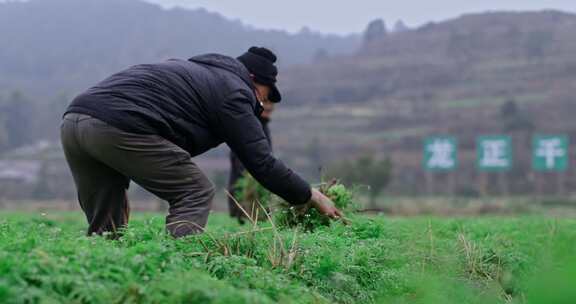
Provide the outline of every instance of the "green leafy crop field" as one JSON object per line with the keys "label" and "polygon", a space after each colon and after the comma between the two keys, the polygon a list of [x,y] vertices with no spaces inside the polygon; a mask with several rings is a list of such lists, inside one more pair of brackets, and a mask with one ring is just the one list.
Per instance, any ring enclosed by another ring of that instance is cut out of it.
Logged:
{"label": "green leafy crop field", "polygon": [[85,222],[80,213],[0,213],[0,303],[572,303],[576,303],[576,220],[535,217],[513,218],[389,218],[385,216],[350,215],[351,225],[336,223],[307,233],[296,229],[276,229],[268,223],[240,227],[222,214],[213,214],[205,235],[176,240],[165,235],[162,214],[138,214],[130,221],[130,226],[119,240],[84,236]]}

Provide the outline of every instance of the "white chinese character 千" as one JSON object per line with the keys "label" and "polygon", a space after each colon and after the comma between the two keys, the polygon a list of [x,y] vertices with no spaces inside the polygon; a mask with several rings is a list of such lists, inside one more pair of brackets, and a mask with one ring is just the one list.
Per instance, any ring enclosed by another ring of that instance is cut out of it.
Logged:
{"label": "white chinese character \u5343", "polygon": [[538,141],[538,146],[536,152],[536,156],[544,158],[546,168],[551,169],[556,168],[556,162],[557,158],[564,157],[566,153],[562,146],[562,141],[558,138],[552,138],[548,139],[545,139]]}

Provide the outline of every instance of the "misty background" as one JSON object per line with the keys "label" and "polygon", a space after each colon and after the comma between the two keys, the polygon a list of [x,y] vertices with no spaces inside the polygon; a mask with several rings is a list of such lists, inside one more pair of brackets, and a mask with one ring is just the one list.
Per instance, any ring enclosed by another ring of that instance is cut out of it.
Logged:
{"label": "misty background", "polygon": [[[382,180],[383,197],[453,196],[460,197],[506,196],[571,197],[576,177],[570,170],[564,173],[538,173],[531,169],[531,137],[536,134],[564,134],[575,137],[576,40],[572,39],[576,28],[576,4],[572,1],[548,1],[544,4],[527,1],[437,1],[427,4],[410,1],[395,4],[369,0],[340,3],[325,1],[304,2],[234,1],[32,0],[28,1],[0,1],[0,204],[8,205],[14,202],[48,200],[75,206],[75,190],[59,146],[59,122],[64,109],[74,96],[111,74],[131,65],[174,58],[187,58],[201,53],[214,52],[237,56],[252,45],[267,46],[279,54],[281,67],[280,86],[285,98],[274,114],[271,125],[276,153],[287,163],[315,182],[331,172],[341,177],[365,181]],[[505,134],[512,137],[514,144],[514,165],[511,171],[487,175],[475,169],[475,137],[483,134]],[[459,168],[455,172],[430,174],[422,168],[422,145],[425,138],[439,133],[458,137],[461,151]],[[223,146],[196,160],[219,187],[225,185],[228,171],[227,148]],[[343,176],[350,171],[366,172],[381,160],[387,160],[381,171],[361,176]],[[149,201],[150,195],[133,186],[131,196]]]}
{"label": "misty background", "polygon": [[417,27],[432,21],[439,22],[465,14],[492,11],[528,11],[554,9],[572,12],[576,12],[576,2],[568,0],[534,1],[528,0],[513,0],[501,1],[493,0],[473,1],[442,0],[424,3],[418,0],[394,1],[363,0],[355,1],[337,1],[323,0],[309,1],[301,0],[274,2],[263,0],[238,1],[232,0],[147,0],[152,3],[157,3],[167,8],[180,7],[196,9],[204,8],[210,11],[217,12],[229,18],[242,20],[246,24],[259,28],[286,30],[290,32],[297,32],[306,27],[325,33],[335,33],[339,34],[360,33],[364,30],[368,21],[381,18],[389,22],[395,22],[401,20],[410,26]]}

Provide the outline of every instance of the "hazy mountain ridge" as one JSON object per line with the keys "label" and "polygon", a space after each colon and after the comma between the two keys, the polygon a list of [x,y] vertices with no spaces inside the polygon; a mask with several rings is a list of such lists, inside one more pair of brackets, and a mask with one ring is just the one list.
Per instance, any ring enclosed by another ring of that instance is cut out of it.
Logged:
{"label": "hazy mountain ridge", "polygon": [[[419,99],[440,99],[468,97],[472,95],[503,94],[531,90],[541,91],[547,80],[562,81],[576,68],[576,42],[572,37],[576,29],[576,15],[553,11],[518,13],[490,13],[466,15],[446,22],[428,24],[416,29],[382,35],[381,39],[373,39],[364,45],[356,55],[328,59],[317,65],[294,68],[287,75],[285,85],[288,95],[296,102],[310,103],[319,102],[360,102],[386,98]],[[476,85],[476,89],[470,87],[471,82]]]}
{"label": "hazy mountain ridge", "polygon": [[[381,33],[379,38],[372,37],[356,55],[327,59],[316,64],[289,68],[283,79],[287,103],[295,106],[277,116],[272,130],[290,130],[277,133],[276,143],[288,143],[283,151],[289,155],[308,155],[313,147],[318,147],[313,154],[321,155],[324,165],[338,162],[343,158],[354,158],[364,154],[392,157],[395,170],[390,192],[404,193],[421,191],[426,179],[422,166],[422,142],[428,136],[448,134],[457,138],[461,149],[461,166],[455,189],[465,191],[476,174],[474,161],[477,136],[484,134],[507,134],[513,137],[516,161],[510,190],[520,192],[530,187],[530,166],[531,136],[535,134],[565,134],[572,138],[576,137],[576,96],[576,42],[573,38],[576,27],[576,15],[553,11],[518,13],[490,13],[467,15],[440,23],[431,23],[422,27],[398,33]],[[566,179],[576,185],[576,175],[571,174]],[[312,163],[302,161],[302,167],[311,167]]]}
{"label": "hazy mountain ridge", "polygon": [[[281,72],[280,86],[285,97],[271,123],[274,136],[275,151],[293,167],[318,180],[319,169],[362,155],[390,156],[395,164],[391,193],[421,193],[426,177],[421,167],[423,138],[431,135],[448,134],[457,137],[462,151],[461,167],[454,189],[465,191],[475,176],[474,161],[475,138],[481,134],[511,134],[521,165],[514,168],[510,190],[520,192],[530,187],[530,139],[533,134],[565,134],[576,138],[576,101],[576,41],[572,38],[576,28],[576,15],[553,11],[516,13],[488,13],[467,15],[443,22],[431,23],[415,29],[399,27],[399,31],[387,32],[382,21],[372,22],[364,36],[366,40],[361,47],[357,38],[324,37],[313,33],[288,34],[276,31],[251,30],[214,14],[183,10],[163,11],[152,5],[126,0],[37,0],[27,4],[0,4],[0,38],[9,42],[0,51],[0,153],[45,138],[57,140],[57,124],[69,98],[52,98],[58,91],[69,95],[129,64],[159,60],[168,57],[188,57],[195,41],[203,41],[194,49],[198,52],[216,51],[233,54],[253,44],[274,45],[285,64]],[[227,170],[226,151],[218,150],[204,165],[208,172],[224,174]],[[191,28],[202,19],[223,26],[186,31],[170,29]],[[58,6],[69,8],[65,18],[55,20],[49,16],[59,15]],[[301,53],[314,62],[287,67],[287,63],[298,63]],[[333,55],[341,48],[351,50],[360,47],[351,55]],[[576,186],[576,174],[568,174],[567,183]],[[113,13],[105,3],[122,3]],[[20,88],[24,94],[3,94]],[[77,13],[88,10],[92,19]],[[319,50],[319,44],[326,48],[328,53]],[[125,9],[135,4],[139,10]],[[2,9],[11,5],[15,12]],[[572,142],[572,151],[576,151],[576,142]]]}
{"label": "hazy mountain ridge", "polygon": [[252,45],[264,45],[278,51],[282,66],[298,63],[309,63],[320,50],[329,54],[352,53],[359,45],[360,37],[343,37],[306,31],[296,34],[279,31],[270,31],[255,29],[201,9],[195,10],[177,9],[165,10],[156,5],[136,0],[32,0],[28,2],[14,2],[0,3],[0,35],[2,42],[0,53],[0,91],[19,90],[32,94],[54,95],[58,93],[75,94],[79,90],[126,66],[144,62],[152,62],[170,58],[186,58],[200,53],[217,52],[236,56]]}

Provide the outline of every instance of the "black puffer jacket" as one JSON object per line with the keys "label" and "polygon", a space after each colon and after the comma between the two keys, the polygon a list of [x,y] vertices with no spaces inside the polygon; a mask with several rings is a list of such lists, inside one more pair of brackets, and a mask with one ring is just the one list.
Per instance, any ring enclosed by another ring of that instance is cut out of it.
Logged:
{"label": "black puffer jacket", "polygon": [[253,92],[253,86],[246,68],[237,59],[217,54],[196,56],[188,60],[169,60],[163,63],[138,65],[113,75],[74,99],[66,111],[90,115],[128,132],[159,135],[181,147],[193,156],[198,155],[225,142],[238,157],[253,176],[264,186],[287,201],[297,205],[307,202],[311,196],[309,184],[273,156],[258,116],[262,109]]}

